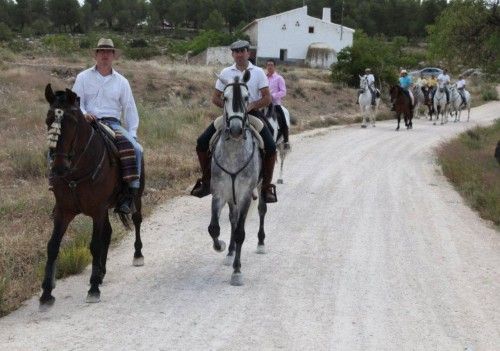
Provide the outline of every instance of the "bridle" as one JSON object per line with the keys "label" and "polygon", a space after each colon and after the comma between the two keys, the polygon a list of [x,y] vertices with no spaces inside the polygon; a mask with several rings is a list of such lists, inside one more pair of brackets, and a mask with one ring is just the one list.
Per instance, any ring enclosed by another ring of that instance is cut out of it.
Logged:
{"label": "bridle", "polygon": [[[239,119],[242,121],[243,129],[243,139],[246,140],[247,136],[247,130],[249,130],[248,123],[248,113],[246,105],[243,101],[243,98],[240,96],[236,97],[237,93],[234,89],[237,86],[239,89],[242,85],[248,90],[247,84],[236,81],[236,82],[227,84],[224,89],[224,93],[229,86],[233,86],[233,108],[233,112],[237,110],[243,110],[242,116],[239,114],[233,114],[229,118],[225,102],[224,105],[224,117],[226,121],[226,129],[225,127],[226,140],[230,138],[229,128],[231,120],[235,119]],[[235,182],[237,175],[243,171],[250,163],[253,159],[256,147],[254,139],[252,137],[252,153],[243,165],[236,172],[232,172],[223,167],[214,155],[213,158],[215,163],[222,171],[231,176],[232,184],[232,188],[233,202],[236,206]],[[241,94],[241,91],[238,93]]]}
{"label": "bridle", "polygon": [[[75,135],[71,143],[70,151],[66,153],[62,152],[55,152],[59,139],[61,132],[62,121],[65,115],[64,109],[56,108],[54,110],[55,119],[51,126],[51,128],[48,133],[49,151],[49,161],[52,162],[56,156],[60,156],[67,160],[71,166],[66,176],[70,174],[75,172],[80,161],[88,149],[91,142],[93,138],[95,133],[94,128],[91,128],[91,134],[85,146],[83,152],[79,156],[75,162],[73,162],[73,158],[76,154],[75,149],[75,145],[77,145],[78,137],[78,125],[77,123]],[[71,111],[79,111],[75,108],[71,108]]]}
{"label": "bridle", "polygon": [[[225,118],[226,132],[229,130],[230,122],[234,119],[240,119],[242,123],[244,129],[247,129],[248,121],[248,113],[246,104],[244,102],[242,97],[240,96],[236,99],[235,95],[241,95],[241,86],[245,87],[248,92],[248,86],[244,83],[237,82],[233,82],[226,85],[223,92],[224,93],[228,87],[233,87],[233,110],[233,114],[229,117],[226,105],[226,103],[224,103],[223,113]],[[241,113],[242,110],[242,116],[235,113]],[[237,90],[234,89],[236,87],[240,88]],[[245,138],[247,133],[244,133]],[[235,92],[238,91],[239,93]]]}

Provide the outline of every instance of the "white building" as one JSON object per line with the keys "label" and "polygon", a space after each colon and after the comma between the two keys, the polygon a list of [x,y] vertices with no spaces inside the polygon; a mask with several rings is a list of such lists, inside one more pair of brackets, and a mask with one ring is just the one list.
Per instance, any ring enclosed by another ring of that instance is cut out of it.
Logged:
{"label": "white building", "polygon": [[354,30],[331,22],[331,8],[324,8],[322,20],[307,15],[307,5],[299,8],[255,20],[243,28],[243,32],[249,36],[252,47],[256,48],[256,60],[264,60],[270,58],[278,59],[282,61],[291,62],[306,63],[311,66],[327,68],[333,63],[337,61],[336,57],[338,52],[345,47],[352,46]]}

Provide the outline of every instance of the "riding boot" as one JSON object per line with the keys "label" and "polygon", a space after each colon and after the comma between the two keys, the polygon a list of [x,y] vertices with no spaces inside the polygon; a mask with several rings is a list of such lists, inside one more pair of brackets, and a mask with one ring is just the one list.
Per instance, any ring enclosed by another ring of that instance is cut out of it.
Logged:
{"label": "riding boot", "polygon": [[191,192],[191,195],[201,198],[210,194],[211,165],[211,157],[209,151],[197,151],[198,158],[202,173],[202,178],[198,179],[196,183]]}
{"label": "riding boot", "polygon": [[115,210],[116,212],[128,215],[129,214],[133,213],[135,211],[134,200],[138,195],[138,188],[129,188],[127,193],[124,194],[122,198],[120,203],[117,206]]}
{"label": "riding boot", "polygon": [[271,183],[273,176],[273,172],[276,161],[276,152],[271,154],[269,153],[265,153],[263,159],[263,171],[262,190],[262,194],[263,198],[266,203],[272,203],[277,202],[276,187]]}

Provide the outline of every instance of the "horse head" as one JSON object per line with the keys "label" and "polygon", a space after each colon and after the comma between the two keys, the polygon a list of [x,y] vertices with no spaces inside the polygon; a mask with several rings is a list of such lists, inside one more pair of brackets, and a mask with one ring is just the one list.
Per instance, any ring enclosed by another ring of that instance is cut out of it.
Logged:
{"label": "horse head", "polygon": [[49,109],[47,113],[46,122],[48,130],[48,139],[49,155],[51,162],[51,172],[59,176],[64,176],[70,170],[71,164],[71,160],[74,155],[78,129],[77,128],[79,120],[82,115],[79,106],[79,100],[76,94],[67,88],[65,91],[57,91],[54,93],[50,84],[47,84],[45,91],[45,97],[49,105]]}
{"label": "horse head", "polygon": [[368,87],[368,77],[366,76],[359,76],[360,80],[360,90],[365,91]]}
{"label": "horse head", "polygon": [[[241,82],[239,77],[235,77],[233,82],[227,83],[223,93],[224,109],[224,116],[226,124],[226,133],[229,133],[230,137],[237,139],[242,137],[244,129],[247,123],[247,109],[249,98],[249,91],[246,84],[250,78],[250,72],[246,69]],[[227,82],[221,81],[225,83]]]}
{"label": "horse head", "polygon": [[439,81],[437,84],[437,88],[441,94],[442,93],[443,93],[445,89],[445,83],[443,81]]}
{"label": "horse head", "polygon": [[397,85],[392,85],[389,91],[391,99],[391,102],[394,103],[394,102],[397,98],[399,94],[400,90],[399,86]]}

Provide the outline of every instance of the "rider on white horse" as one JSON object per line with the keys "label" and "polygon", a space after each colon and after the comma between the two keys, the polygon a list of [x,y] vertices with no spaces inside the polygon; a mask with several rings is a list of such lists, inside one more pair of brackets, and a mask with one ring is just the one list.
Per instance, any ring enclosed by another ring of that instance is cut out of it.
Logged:
{"label": "rider on white horse", "polygon": [[[445,88],[445,91],[447,102],[448,105],[450,98],[448,86],[449,85],[451,80],[447,70],[448,69],[444,68],[442,73],[438,75],[437,80],[438,83],[443,83]],[[434,90],[433,98],[434,98],[435,92]]]}
{"label": "rider on white horse", "polygon": [[[283,135],[284,149],[290,149],[289,138],[289,128],[285,116],[284,112],[281,106],[282,102],[280,101],[286,96],[286,92],[287,92],[284,78],[276,72],[276,62],[272,59],[268,59],[266,63],[267,75],[266,73],[269,83],[269,88],[272,98],[272,106],[276,114],[279,129]],[[270,117],[272,114],[272,109],[270,108],[266,117]]]}
{"label": "rider on white horse", "polygon": [[[377,91],[375,87],[375,79],[373,74],[372,73],[370,68],[366,68],[365,71],[365,75],[361,77],[366,79],[368,84],[368,88],[371,94],[371,102],[372,106],[375,106],[376,102],[375,101],[377,96],[376,95]],[[363,92],[362,91],[358,91],[358,97],[359,99],[359,95]]]}
{"label": "rider on white horse", "polygon": [[466,104],[466,100],[464,92],[465,90],[466,82],[462,74],[461,76],[460,74],[459,79],[456,83],[456,85],[458,92],[460,95],[462,100],[461,105],[465,105]]}

